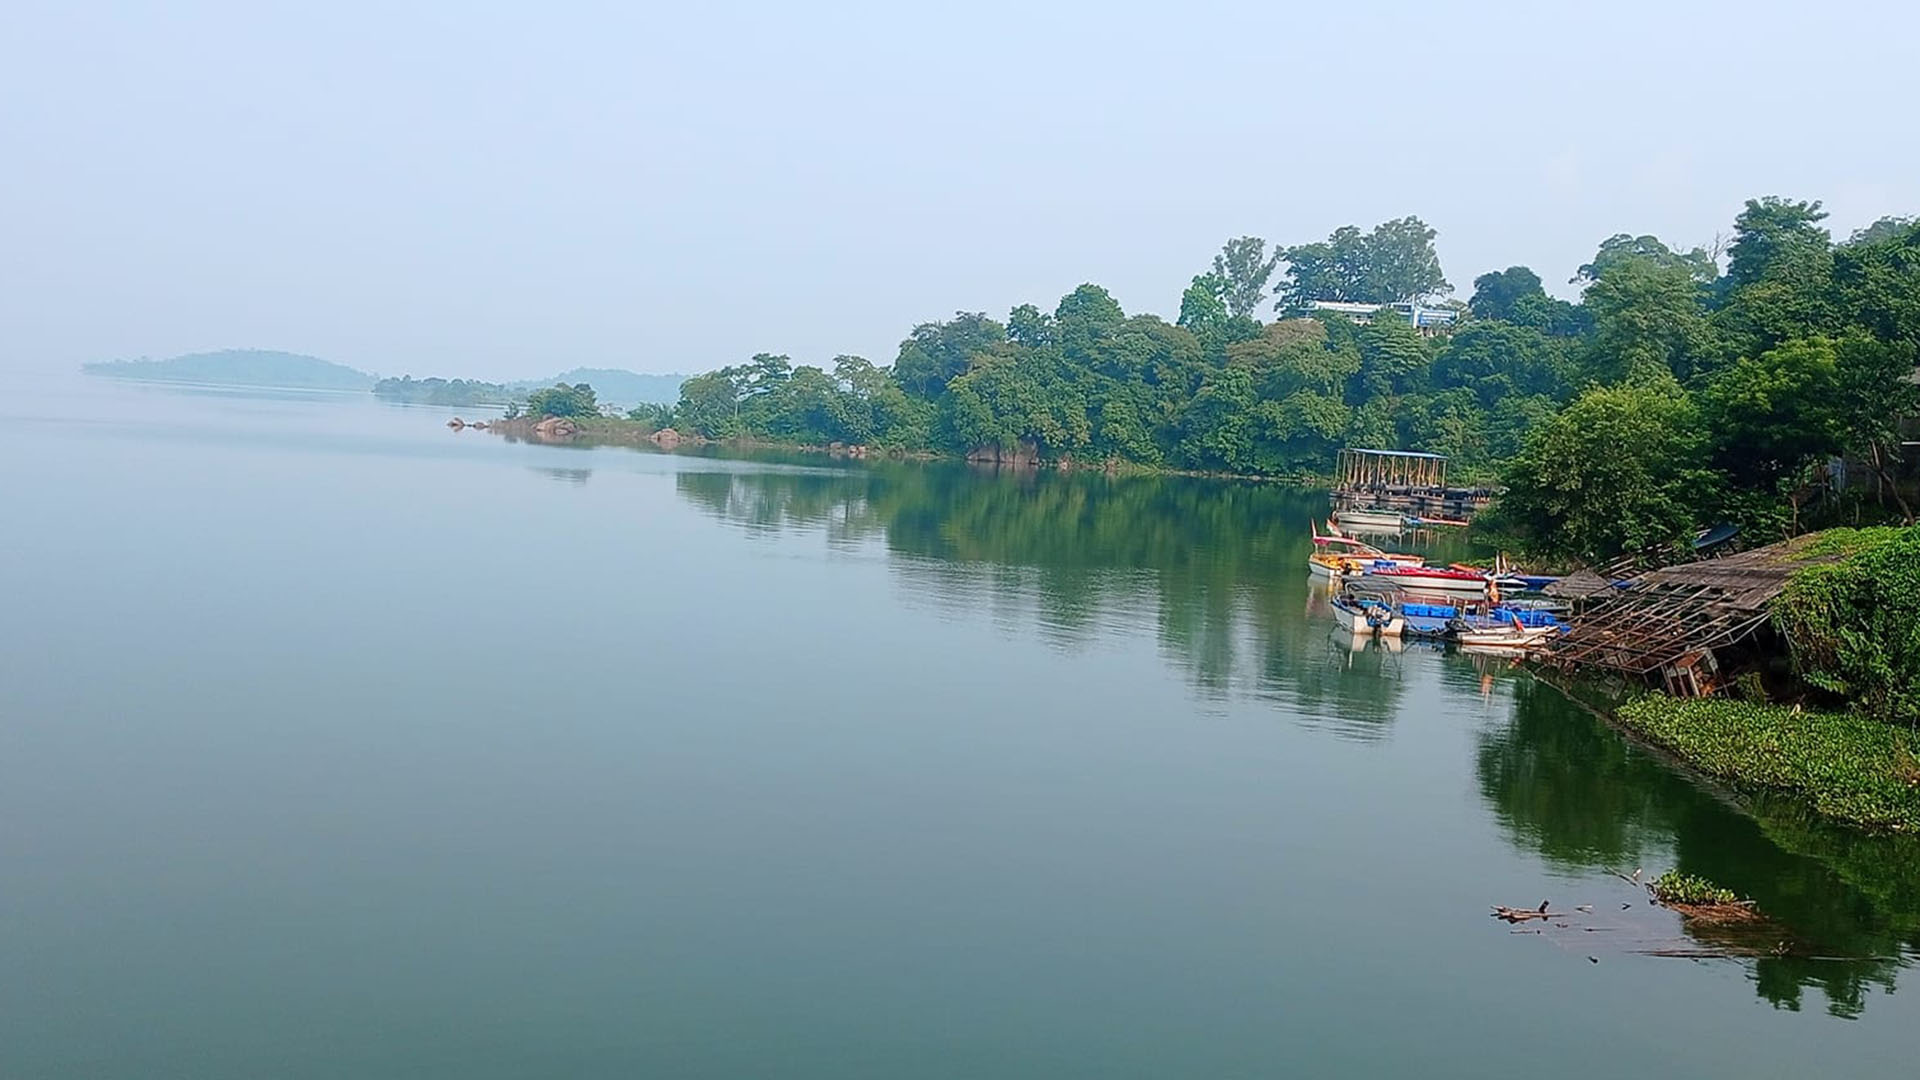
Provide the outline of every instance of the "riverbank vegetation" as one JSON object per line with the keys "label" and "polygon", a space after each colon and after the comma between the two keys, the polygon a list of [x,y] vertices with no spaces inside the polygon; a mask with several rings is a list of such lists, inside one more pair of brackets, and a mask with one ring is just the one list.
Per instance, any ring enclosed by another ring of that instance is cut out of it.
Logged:
{"label": "riverbank vegetation", "polygon": [[1843,559],[1798,570],[1774,605],[1774,619],[1791,653],[1797,675],[1814,688],[1865,713],[1893,723],[1920,726],[1920,526],[1903,529],[1835,530],[1814,541],[1825,549],[1848,552]]}
{"label": "riverbank vegetation", "polygon": [[1654,897],[1663,903],[1687,905],[1737,904],[1740,898],[1733,892],[1697,875],[1683,873],[1678,870],[1668,870],[1653,881],[1650,887]]}
{"label": "riverbank vegetation", "polygon": [[[1748,201],[1724,250],[1674,247],[1652,236],[1614,235],[1574,274],[1577,302],[1550,296],[1536,272],[1521,265],[1478,275],[1464,303],[1452,299],[1435,250],[1436,233],[1416,217],[1336,231],[1324,241],[1276,247],[1257,237],[1232,239],[1182,293],[1174,318],[1125,311],[1103,287],[1082,284],[1048,309],[1023,303],[1001,319],[973,311],[913,328],[887,367],[853,355],[814,366],[772,352],[686,380],[675,405],[636,409],[634,421],[709,437],[812,445],[847,444],[1024,462],[1125,462],[1152,469],[1293,477],[1324,474],[1340,446],[1394,447],[1447,454],[1455,481],[1500,484],[1507,493],[1483,527],[1509,546],[1558,561],[1654,560],[1682,548],[1704,526],[1732,521],[1760,540],[1832,522],[1912,517],[1898,483],[1902,427],[1920,413],[1920,388],[1912,382],[1920,347],[1920,223],[1891,217],[1836,244],[1819,203],[1770,198]],[[1843,490],[1826,465],[1845,454],[1859,475]],[[1317,300],[1360,305],[1360,320],[1314,308]]]}
{"label": "riverbank vegetation", "polygon": [[398,378],[384,378],[373,384],[372,393],[382,399],[401,403],[464,407],[484,405],[505,405],[517,401],[522,395],[504,385],[477,380],[432,378],[417,380],[406,376]]}
{"label": "riverbank vegetation", "polygon": [[1830,712],[1720,698],[1680,699],[1654,694],[1627,703],[1615,714],[1628,729],[1676,754],[1707,775],[1735,786],[1789,792],[1805,799],[1821,814],[1864,827],[1896,831],[1920,831],[1920,741],[1911,730],[1859,713]]}

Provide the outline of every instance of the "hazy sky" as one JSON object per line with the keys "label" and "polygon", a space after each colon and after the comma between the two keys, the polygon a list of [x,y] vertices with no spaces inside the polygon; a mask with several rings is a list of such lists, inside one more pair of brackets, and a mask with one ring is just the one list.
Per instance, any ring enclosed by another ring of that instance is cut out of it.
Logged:
{"label": "hazy sky", "polygon": [[1414,212],[1437,227],[1444,269],[1463,296],[1481,271],[1526,262],[1557,288],[1609,233],[1650,231],[1677,243],[1708,242],[1754,194],[1823,198],[1841,235],[1885,213],[1920,213],[1920,11],[1908,3],[1261,3],[681,4],[95,3],[8,0],[0,40],[0,365],[24,369],[233,346],[286,348],[390,374],[537,375],[580,364],[694,372],[770,350],[812,363],[849,351],[886,361],[915,322],[1057,298],[1082,280],[1106,284],[1129,311],[1176,312],[1179,292],[1228,236],[1250,233],[1288,244]]}

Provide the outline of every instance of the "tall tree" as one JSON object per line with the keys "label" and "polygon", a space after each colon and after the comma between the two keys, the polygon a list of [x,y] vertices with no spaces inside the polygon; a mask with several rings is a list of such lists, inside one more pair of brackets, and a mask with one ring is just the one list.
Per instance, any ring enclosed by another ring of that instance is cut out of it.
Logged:
{"label": "tall tree", "polygon": [[1631,376],[1643,377],[1656,372],[1670,372],[1685,380],[1712,357],[1712,337],[1704,306],[1705,287],[1690,259],[1633,254],[1606,258],[1587,286],[1583,301],[1595,328],[1587,350],[1587,365],[1591,374],[1604,382],[1616,382]]}
{"label": "tall tree", "polygon": [[1052,317],[1031,304],[1020,304],[1010,312],[1007,328],[1007,339],[1015,344],[1030,348],[1040,348],[1052,343],[1054,334]]}
{"label": "tall tree", "polygon": [[1105,288],[1090,283],[1081,285],[1061,299],[1055,310],[1054,319],[1059,341],[1069,356],[1085,356],[1097,338],[1116,329],[1125,319],[1124,311]]}
{"label": "tall tree", "polygon": [[1566,395],[1570,377],[1563,351],[1567,343],[1551,338],[1534,328],[1490,320],[1471,321],[1448,338],[1432,369],[1432,385],[1439,390],[1461,387],[1471,390],[1485,407],[1492,409],[1509,397],[1539,395],[1556,398]]}
{"label": "tall tree", "polygon": [[1703,285],[1713,282],[1719,275],[1712,254],[1698,246],[1683,253],[1670,248],[1657,238],[1650,235],[1634,236],[1621,232],[1602,242],[1592,262],[1581,266],[1571,283],[1589,287],[1620,266],[1651,264],[1663,269],[1681,271],[1697,283]]}
{"label": "tall tree", "polygon": [[1713,493],[1698,413],[1688,394],[1668,375],[1588,390],[1532,435],[1524,451],[1508,467],[1495,521],[1509,529],[1532,549],[1602,563],[1624,554],[1658,558],[1683,546],[1696,530]]}
{"label": "tall tree", "polygon": [[1819,223],[1827,217],[1819,201],[1793,201],[1774,196],[1748,200],[1735,223],[1735,237],[1729,249],[1727,284],[1735,289],[1758,282],[1781,264],[1827,252],[1831,245],[1830,233]]}
{"label": "tall tree", "polygon": [[1231,316],[1252,318],[1267,295],[1267,286],[1280,258],[1280,251],[1267,254],[1267,242],[1260,237],[1247,236],[1227,241],[1221,253],[1213,258],[1212,275],[1222,284],[1220,295]]}
{"label": "tall tree", "polygon": [[1920,224],[1920,220],[1910,216],[1898,216],[1888,215],[1878,219],[1868,226],[1854,231],[1846,242],[1850,245],[1873,244],[1892,239],[1905,233]]}
{"label": "tall tree", "polygon": [[1230,315],[1225,299],[1226,283],[1217,272],[1195,275],[1189,286],[1182,294],[1177,324],[1199,334],[1208,334],[1224,324]]}
{"label": "tall tree", "polygon": [[1743,358],[1711,375],[1699,394],[1702,417],[1714,441],[1714,463],[1741,485],[1771,491],[1784,479],[1797,477],[1806,464],[1843,450],[1847,426],[1842,407],[1838,361],[1834,342],[1823,337],[1790,342],[1755,357]]}
{"label": "tall tree", "polygon": [[1411,216],[1382,223],[1366,234],[1351,225],[1335,230],[1325,242],[1287,247],[1282,254],[1288,268],[1279,293],[1278,310],[1296,314],[1307,310],[1311,301],[1324,300],[1379,304],[1421,299],[1449,292],[1433,243],[1438,233],[1418,218]]}
{"label": "tall tree", "polygon": [[1475,318],[1512,321],[1516,305],[1525,298],[1545,295],[1541,279],[1529,267],[1513,266],[1501,271],[1495,271],[1480,275],[1474,281],[1474,292],[1467,306]]}
{"label": "tall tree", "polygon": [[1418,217],[1408,216],[1379,224],[1368,236],[1366,242],[1367,280],[1372,300],[1383,303],[1425,299],[1450,292],[1451,287],[1444,277],[1434,245],[1438,233]]}
{"label": "tall tree", "polygon": [[920,324],[901,345],[894,367],[896,378],[908,393],[923,398],[931,398],[940,394],[951,380],[965,372],[974,358],[1006,340],[1006,329],[983,313],[958,312],[952,321]]}
{"label": "tall tree", "polygon": [[1848,243],[1835,252],[1834,278],[1836,290],[1836,307],[1844,321],[1859,326],[1879,339],[1920,351],[1920,224],[1913,224],[1873,242]]}

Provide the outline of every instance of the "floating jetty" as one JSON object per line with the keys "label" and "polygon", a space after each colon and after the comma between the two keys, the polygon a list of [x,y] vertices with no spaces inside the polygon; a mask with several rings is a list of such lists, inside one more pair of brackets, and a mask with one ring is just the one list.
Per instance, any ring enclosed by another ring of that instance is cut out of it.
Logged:
{"label": "floating jetty", "polygon": [[1331,495],[1336,509],[1346,513],[1391,511],[1404,518],[1416,518],[1450,524],[1463,524],[1492,501],[1492,489],[1449,487],[1446,477],[1448,459],[1443,455],[1413,451],[1349,448],[1338,451],[1336,481]]}

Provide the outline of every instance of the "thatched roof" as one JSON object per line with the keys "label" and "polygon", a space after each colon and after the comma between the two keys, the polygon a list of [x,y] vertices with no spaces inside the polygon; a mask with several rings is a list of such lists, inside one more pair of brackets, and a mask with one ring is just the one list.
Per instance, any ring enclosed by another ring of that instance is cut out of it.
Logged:
{"label": "thatched roof", "polygon": [[[1818,533],[1733,555],[1657,569],[1640,576],[1597,601],[1550,650],[1551,661],[1565,666],[1592,665],[1638,675],[1653,672],[1691,653],[1723,647],[1746,637],[1766,621],[1769,608],[1796,571],[1806,566],[1842,559],[1846,552],[1820,545]],[[1585,570],[1564,580],[1573,587],[1566,595],[1591,597],[1609,589],[1601,575]]]}

